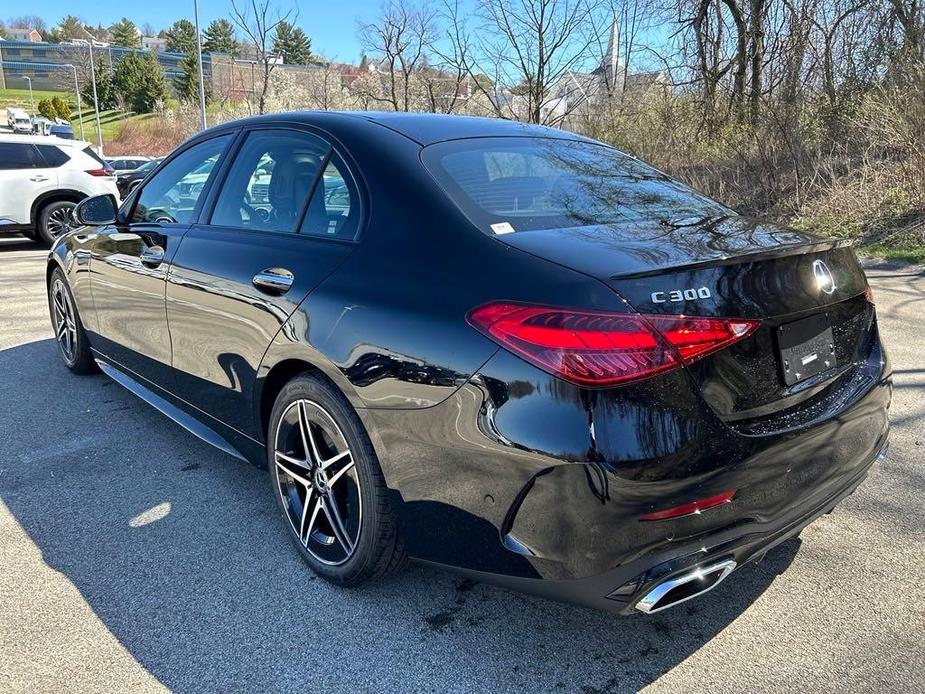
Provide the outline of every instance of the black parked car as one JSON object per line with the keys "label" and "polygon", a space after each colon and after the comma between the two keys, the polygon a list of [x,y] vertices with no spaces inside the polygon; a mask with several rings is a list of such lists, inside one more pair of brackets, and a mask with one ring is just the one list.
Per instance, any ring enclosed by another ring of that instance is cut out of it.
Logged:
{"label": "black parked car", "polygon": [[117,178],[116,183],[121,196],[124,198],[138,186],[163,160],[163,158],[158,158],[139,163],[136,168],[121,172],[117,170]]}
{"label": "black parked car", "polygon": [[115,211],[110,197],[88,198],[75,212],[84,226],[56,242],[48,262],[49,301],[61,355],[70,369],[82,374],[96,367],[202,438],[229,453],[269,468],[272,487],[294,543],[317,574],[349,586],[393,570],[408,556],[460,570],[475,578],[620,612],[660,610],[702,593],[828,511],[857,487],[886,447],[891,380],[866,279],[850,246],[749,220],[611,147],[562,131],[495,120],[431,115],[303,113],[262,117],[217,126],[182,145]]}

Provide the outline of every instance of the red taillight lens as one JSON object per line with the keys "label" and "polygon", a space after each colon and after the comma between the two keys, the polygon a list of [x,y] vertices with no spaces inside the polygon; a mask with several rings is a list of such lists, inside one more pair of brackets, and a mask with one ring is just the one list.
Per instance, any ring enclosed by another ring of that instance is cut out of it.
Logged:
{"label": "red taillight lens", "polygon": [[114,175],[114,169],[107,167],[97,169],[87,170],[84,172],[95,177],[108,177]]}
{"label": "red taillight lens", "polygon": [[674,316],[650,316],[645,317],[677,350],[683,361],[688,363],[725,347],[747,336],[757,328],[760,322],[755,320]]}
{"label": "red taillight lens", "polygon": [[696,359],[745,337],[757,327],[758,321],[656,316],[562,309],[505,302],[493,302],[471,310],[466,319],[470,324],[503,346],[553,374],[576,384],[597,387],[615,385],[645,378],[678,367],[684,362]]}
{"label": "red taillight lens", "polygon": [[864,297],[867,302],[871,304],[875,304],[873,293],[871,287],[868,285],[865,289],[864,293]]}

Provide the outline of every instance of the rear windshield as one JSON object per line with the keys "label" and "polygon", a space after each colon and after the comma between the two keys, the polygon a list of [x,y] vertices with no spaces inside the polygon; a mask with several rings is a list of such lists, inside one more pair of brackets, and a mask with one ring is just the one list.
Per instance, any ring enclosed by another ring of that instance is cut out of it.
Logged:
{"label": "rear windshield", "polygon": [[469,139],[439,143],[423,149],[423,161],[451,197],[477,226],[488,232],[501,233],[619,223],[630,221],[684,224],[707,218],[734,214],[731,210],[635,159],[607,146],[574,140],[514,137]]}
{"label": "rear windshield", "polygon": [[103,167],[108,167],[109,165],[101,158],[97,154],[91,147],[87,147],[82,150],[82,152],[93,159]]}

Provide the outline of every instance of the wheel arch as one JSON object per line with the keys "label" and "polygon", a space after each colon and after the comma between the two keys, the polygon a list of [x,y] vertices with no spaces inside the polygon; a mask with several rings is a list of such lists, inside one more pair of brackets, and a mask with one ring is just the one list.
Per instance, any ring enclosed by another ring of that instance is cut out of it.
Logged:
{"label": "wheel arch", "polygon": [[257,412],[259,431],[265,442],[267,436],[270,418],[275,400],[285,385],[295,378],[304,375],[316,377],[324,381],[351,402],[345,390],[321,368],[307,359],[300,357],[287,357],[275,363],[258,381]]}
{"label": "wheel arch", "polygon": [[37,197],[33,203],[30,212],[30,221],[33,226],[37,226],[39,214],[43,208],[49,204],[56,202],[72,202],[76,203],[88,197],[85,193],[72,189],[56,189],[58,190],[49,191]]}

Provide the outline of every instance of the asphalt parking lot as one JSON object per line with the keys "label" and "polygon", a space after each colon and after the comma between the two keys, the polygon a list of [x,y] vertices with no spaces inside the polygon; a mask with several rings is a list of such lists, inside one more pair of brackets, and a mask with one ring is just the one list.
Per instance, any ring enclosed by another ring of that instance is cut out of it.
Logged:
{"label": "asphalt parking lot", "polygon": [[892,447],[888,458],[841,507],[768,555],[761,564],[744,567],[708,596],[657,616],[623,618],[515,594],[414,565],[397,577],[359,589],[342,591],[314,578],[289,544],[264,473],[207,446],[103,376],[75,377],[59,363],[49,326],[43,280],[45,252],[20,237],[0,241],[0,691],[300,691],[575,692],[599,694],[648,688],[652,691],[924,691],[925,680],[925,271],[877,264],[869,270],[883,333],[895,370]]}

